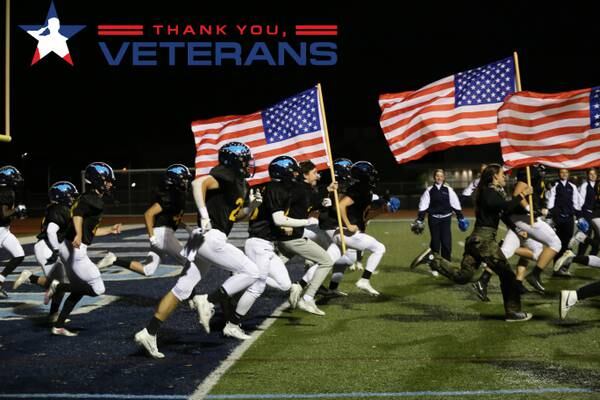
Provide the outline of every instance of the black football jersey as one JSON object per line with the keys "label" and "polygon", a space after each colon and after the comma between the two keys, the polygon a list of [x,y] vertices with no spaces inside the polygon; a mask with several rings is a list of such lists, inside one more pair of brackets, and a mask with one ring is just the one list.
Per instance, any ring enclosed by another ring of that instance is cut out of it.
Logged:
{"label": "black football jersey", "polygon": [[[0,190],[0,206],[6,206],[10,209],[14,208],[15,202],[15,191],[9,188],[3,187]],[[6,227],[10,226],[11,221],[11,217],[6,217],[0,214],[0,227]]]}
{"label": "black football jersey", "polygon": [[261,206],[254,210],[250,218],[249,227],[249,236],[259,238],[270,241],[275,241],[282,237],[282,233],[281,228],[275,225],[273,221],[272,214],[282,210],[284,214],[288,214],[291,200],[290,188],[280,182],[269,182],[262,193],[263,199]]}
{"label": "black football jersey", "polygon": [[244,205],[249,192],[249,187],[245,179],[235,174],[235,172],[224,166],[219,165],[213,168],[209,173],[219,184],[219,188],[215,190],[208,190],[206,197],[206,205],[211,222],[212,227],[221,231],[227,235],[229,234],[236,219],[236,215]]}
{"label": "black football jersey", "polygon": [[347,208],[347,215],[351,223],[358,226],[360,230],[364,232],[366,227],[366,216],[372,202],[373,194],[372,190],[367,186],[359,184],[355,184],[348,189],[346,195],[353,200],[353,204]]}
{"label": "black football jersey", "polygon": [[[316,210],[321,206],[322,198],[318,190],[305,182],[301,182],[294,185],[292,189],[291,203],[289,211],[288,217],[296,219],[307,219],[311,211]],[[289,240],[301,238],[303,235],[304,227],[293,228],[293,232],[291,236],[287,236],[281,240]]]}
{"label": "black football jersey", "polygon": [[[103,213],[103,199],[95,192],[86,192],[72,205],[72,217],[79,216],[83,218],[82,237],[82,244],[91,245],[98,227],[100,225]],[[70,224],[66,234],[66,238],[71,241],[75,238],[76,234],[73,224]]]}
{"label": "black football jersey", "polygon": [[160,213],[155,216],[154,227],[161,227],[166,226],[176,231],[182,219],[184,213],[186,201],[186,192],[175,189],[168,189],[164,188],[156,194],[154,203],[158,203],[162,210]]}
{"label": "black football jersey", "polygon": [[71,210],[67,205],[53,203],[47,206],[45,216],[42,221],[41,230],[37,237],[40,240],[46,241],[50,247],[51,247],[48,241],[47,229],[50,223],[58,225],[59,229],[57,233],[58,242],[63,242],[67,231],[71,222]]}

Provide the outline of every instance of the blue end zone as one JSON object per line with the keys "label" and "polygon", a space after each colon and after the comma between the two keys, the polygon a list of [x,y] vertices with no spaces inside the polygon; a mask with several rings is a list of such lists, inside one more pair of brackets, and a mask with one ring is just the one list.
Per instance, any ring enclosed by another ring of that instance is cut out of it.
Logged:
{"label": "blue end zone", "polygon": [[[46,319],[48,309],[41,301],[43,294],[40,288],[25,284],[16,291],[9,291],[22,268],[8,278],[9,299],[0,301],[0,370],[1,394],[56,394],[81,393],[114,394],[116,398],[128,398],[127,394],[149,398],[153,395],[157,398],[181,398],[192,393],[196,388],[233,350],[240,342],[234,339],[222,337],[221,331],[224,322],[219,312],[213,317],[210,336],[206,334],[198,324],[196,314],[184,303],[164,325],[158,336],[159,349],[167,356],[162,360],[149,359],[133,342],[133,335],[148,323],[160,298],[174,286],[179,268],[160,266],[158,272],[166,276],[149,279],[114,266],[103,272],[107,291],[104,297],[115,296],[113,301],[86,313],[74,314],[68,328],[79,332],[79,336],[74,338],[51,336]],[[106,253],[97,250],[108,249],[136,259],[143,259],[148,248],[147,237],[141,229],[126,232],[118,236],[99,237],[90,250],[95,262]],[[252,331],[286,299],[286,294],[268,288],[243,323],[244,330]],[[200,292],[206,293],[215,289],[230,275],[214,266],[198,288]],[[85,311],[86,306],[98,306],[98,299],[87,299],[75,311]],[[234,244],[240,245],[243,224],[232,234]],[[294,265],[292,273],[294,279],[302,273],[302,266]],[[27,266],[31,268],[36,265],[32,258],[27,258]],[[27,255],[33,254],[32,245],[27,245],[25,250]]]}

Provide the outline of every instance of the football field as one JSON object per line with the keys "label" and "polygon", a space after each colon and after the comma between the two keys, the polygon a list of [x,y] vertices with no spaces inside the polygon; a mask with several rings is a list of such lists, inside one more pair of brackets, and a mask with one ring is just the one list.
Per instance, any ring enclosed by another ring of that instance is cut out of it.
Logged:
{"label": "football field", "polygon": [[[407,265],[428,244],[428,235],[416,236],[410,232],[408,220],[377,220],[370,223],[367,231],[381,240],[388,250],[371,284],[383,294],[375,298],[358,292],[354,285],[360,272],[347,272],[341,287],[350,296],[320,302],[325,318],[281,307],[286,295],[268,288],[243,325],[253,338],[243,343],[221,336],[223,321],[219,313],[213,318],[211,335],[203,333],[190,310],[182,306],[159,334],[158,345],[167,357],[163,360],[151,360],[134,345],[132,335],[146,324],[161,296],[173,286],[178,267],[162,267],[162,275],[148,280],[113,267],[105,272],[107,292],[102,304],[89,300],[73,318],[72,328],[80,333],[76,338],[52,337],[43,320],[42,292],[31,286],[24,286],[0,303],[0,381],[0,398],[184,399],[189,398],[234,399],[467,398],[498,399],[600,399],[600,301],[591,299],[576,305],[565,322],[558,320],[558,291],[565,288],[575,288],[600,278],[600,271],[574,265],[572,279],[555,279],[544,275],[547,295],[528,294],[523,297],[524,310],[534,313],[533,320],[523,323],[505,323],[498,279],[492,277],[490,303],[480,302],[468,285],[458,287],[443,277],[432,277],[424,266],[412,273]],[[104,239],[95,244],[97,259],[108,249],[142,258],[147,240],[141,230],[133,230],[116,239]],[[213,269],[214,273],[201,284],[201,291],[212,291],[227,275]],[[453,258],[460,259],[466,234],[454,230]],[[243,225],[234,232],[236,245],[243,243]],[[302,273],[300,264],[290,266],[294,278]]]}

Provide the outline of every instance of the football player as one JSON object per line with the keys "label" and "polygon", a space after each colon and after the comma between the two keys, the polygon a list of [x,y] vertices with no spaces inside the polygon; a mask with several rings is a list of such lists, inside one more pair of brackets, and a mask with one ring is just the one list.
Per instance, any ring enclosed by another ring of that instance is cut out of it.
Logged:
{"label": "football player", "polygon": [[95,297],[104,294],[105,286],[98,268],[88,257],[87,248],[92,244],[94,237],[112,234],[119,234],[121,230],[121,224],[103,227],[99,227],[104,211],[104,200],[111,195],[115,187],[115,177],[112,168],[104,162],[94,162],[87,166],[84,173],[84,178],[90,188],[76,200],[72,207],[72,221],[66,232],[65,240],[61,246],[65,246],[67,250],[60,250],[61,255],[65,254],[68,261],[67,268],[70,283],[61,283],[57,280],[53,280],[45,294],[44,303],[48,303],[55,293],[69,292],[70,294],[64,303],[57,320],[51,330],[53,335],[74,336],[78,334],[67,330],[64,326],[67,318],[81,298],[85,295]]}
{"label": "football player", "polygon": [[118,258],[110,252],[105,263],[99,264],[98,268],[104,268],[112,263],[147,277],[153,275],[165,256],[169,255],[184,267],[187,259],[181,254],[183,247],[175,235],[176,230],[183,225],[182,218],[185,210],[186,198],[192,178],[190,171],[184,164],[173,164],[166,169],[164,180],[157,192],[155,200],[144,214],[144,219],[149,238],[151,249],[143,263],[138,261]]}
{"label": "football player", "polygon": [[[211,170],[208,175],[197,178],[192,183],[194,199],[198,210],[198,228],[194,231],[184,249],[188,263],[175,285],[161,300],[154,315],[145,328],[135,334],[135,342],[144,347],[152,358],[164,358],[164,354],[158,351],[156,337],[161,325],[172,313],[181,302],[190,299],[195,287],[212,264],[234,273],[216,292],[206,295],[196,295],[191,298],[200,323],[208,334],[210,330],[210,320],[214,312],[214,303],[219,302],[223,307],[227,321],[223,331],[224,335],[244,340],[250,337],[239,326],[241,317],[245,315],[254,299],[260,295],[259,283],[253,285],[260,277],[259,268],[242,251],[227,241],[227,237],[236,221],[252,212],[252,208],[259,206],[260,199],[250,199],[248,186],[246,179],[254,174],[254,162],[249,147],[240,142],[230,142],[220,148],[218,154],[219,164]],[[245,290],[233,312],[231,297]],[[249,198],[248,207],[244,208],[246,198]]]}
{"label": "football player", "polygon": [[[68,257],[68,253],[59,254],[62,248],[64,252],[67,248],[63,244],[67,230],[71,222],[71,206],[79,195],[77,188],[69,181],[60,181],[51,185],[48,191],[50,203],[46,209],[45,216],[42,222],[41,231],[37,237],[38,241],[34,246],[34,251],[37,262],[42,268],[44,276],[33,275],[32,271],[27,269],[21,272],[13,287],[17,288],[25,283],[36,284],[47,290],[52,281],[56,280],[61,283],[66,283],[67,277],[64,260]],[[49,322],[53,324],[58,320],[58,311],[65,293],[57,291],[52,298],[49,317]]]}
{"label": "football player", "polygon": [[23,204],[15,205],[15,192],[18,186],[24,182],[21,174],[14,166],[5,166],[0,168],[0,249],[3,248],[9,253],[11,257],[5,265],[0,275],[0,299],[9,297],[3,287],[6,277],[16,269],[21,264],[24,259],[24,252],[22,247],[18,240],[10,230],[10,225],[13,218],[18,218],[22,219],[26,217],[26,208]]}

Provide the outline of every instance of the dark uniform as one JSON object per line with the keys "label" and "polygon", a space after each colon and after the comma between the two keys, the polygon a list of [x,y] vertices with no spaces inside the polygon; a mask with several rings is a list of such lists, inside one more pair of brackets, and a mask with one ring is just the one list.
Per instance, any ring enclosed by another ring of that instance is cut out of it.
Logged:
{"label": "dark uniform", "polygon": [[580,194],[582,195],[584,202],[582,208],[582,216],[587,220],[590,225],[590,229],[586,241],[579,246],[578,255],[584,255],[587,249],[588,244],[591,244],[590,255],[597,255],[600,248],[600,227],[593,223],[593,219],[600,218],[600,214],[599,185],[597,181],[593,184],[589,181],[586,181],[580,188]]}
{"label": "dark uniform", "polygon": [[278,240],[284,236],[281,228],[275,225],[273,221],[272,214],[281,210],[285,214],[289,214],[291,202],[290,188],[285,183],[273,181],[268,183],[263,192],[263,202],[254,212],[250,219],[249,226],[249,236],[266,240],[272,242]]}
{"label": "dark uniform", "polygon": [[579,194],[575,185],[568,181],[564,182],[560,180],[553,185],[550,191],[549,208],[549,214],[554,222],[557,234],[560,239],[562,244],[561,251],[555,255],[555,262],[568,248],[569,242],[574,233],[574,218],[581,218],[581,206],[579,198]]}
{"label": "dark uniform", "polygon": [[162,211],[155,216],[154,223],[154,227],[167,227],[176,231],[182,220],[186,203],[186,192],[180,190],[164,188],[155,195],[155,199],[154,203],[160,204]]}
{"label": "dark uniform", "polygon": [[[77,216],[83,218],[82,231],[82,243],[89,246],[92,242],[95,236],[96,231],[100,224],[103,214],[104,205],[103,198],[98,195],[95,191],[84,193],[72,206],[72,213],[73,217]],[[76,232],[73,224],[70,224],[65,235],[67,239],[72,242],[76,236]]]}
{"label": "dark uniform", "polygon": [[[210,171],[210,175],[219,183],[219,189],[208,191],[206,197],[206,205],[213,229],[217,229],[228,235],[230,232],[236,219],[236,214],[241,210],[248,195],[248,184],[245,179],[238,178],[232,170],[224,166],[219,165],[215,167]],[[200,215],[198,215],[198,222],[200,225]]]}
{"label": "dark uniform", "polygon": [[[300,219],[307,219],[311,211],[319,209],[323,198],[319,191],[311,185],[305,182],[301,182],[292,186],[291,191],[289,211],[287,215],[289,218]],[[302,238],[304,233],[304,227],[296,227],[290,236],[280,234],[279,240],[284,241]]]}
{"label": "dark uniform", "polygon": [[[0,187],[0,206],[6,206],[10,209],[13,209],[15,205],[15,193],[12,189],[4,187]],[[12,216],[4,216],[0,208],[0,227],[9,227],[11,223]]]}
{"label": "dark uniform", "polygon": [[46,209],[46,213],[41,226],[41,232],[37,235],[37,239],[44,241],[51,250],[57,250],[51,244],[48,239],[47,229],[50,223],[56,224],[59,228],[57,235],[58,242],[62,243],[64,240],[71,223],[71,211],[69,207],[63,204],[57,203],[51,203]]}
{"label": "dark uniform", "polygon": [[464,218],[462,213],[459,199],[454,190],[445,184],[440,185],[434,184],[425,191],[421,198],[419,206],[418,220],[423,221],[427,212],[428,216],[428,224],[431,236],[430,249],[437,253],[439,253],[447,260],[451,260],[452,241],[451,232],[451,219],[452,213],[456,214],[459,220]]}
{"label": "dark uniform", "polygon": [[501,287],[506,313],[519,312],[521,308],[520,295],[516,281],[516,277],[496,241],[496,236],[500,219],[503,213],[509,214],[517,208],[522,198],[518,195],[506,201],[506,193],[500,188],[491,186],[482,188],[476,201],[476,220],[473,232],[465,241],[465,252],[460,266],[453,265],[434,252],[431,267],[455,282],[461,284],[466,284],[471,280],[477,267],[483,262],[497,274],[501,281]]}

